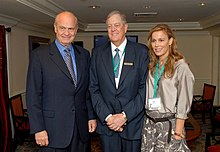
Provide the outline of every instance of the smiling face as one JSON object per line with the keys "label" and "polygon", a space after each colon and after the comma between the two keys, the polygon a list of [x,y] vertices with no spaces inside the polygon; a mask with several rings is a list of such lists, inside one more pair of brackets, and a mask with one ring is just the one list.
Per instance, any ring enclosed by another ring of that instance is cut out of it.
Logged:
{"label": "smiling face", "polygon": [[72,13],[68,12],[64,12],[62,13],[61,13],[56,17],[54,25],[54,30],[56,34],[56,37],[61,44],[66,47],[68,47],[74,39],[78,29],[77,19]]}
{"label": "smiling face", "polygon": [[151,41],[151,45],[156,56],[158,56],[160,60],[162,60],[166,58],[167,56],[168,58],[169,52],[169,47],[172,43],[173,42],[173,38],[171,38],[169,39],[167,34],[165,33],[167,32],[165,32],[161,30],[162,31],[156,31],[152,33]]}
{"label": "smiling face", "polygon": [[115,14],[113,15],[107,19],[106,23],[107,25],[108,35],[111,42],[118,47],[125,39],[125,35],[127,31],[128,25],[124,22],[123,21],[120,15],[119,14]]}

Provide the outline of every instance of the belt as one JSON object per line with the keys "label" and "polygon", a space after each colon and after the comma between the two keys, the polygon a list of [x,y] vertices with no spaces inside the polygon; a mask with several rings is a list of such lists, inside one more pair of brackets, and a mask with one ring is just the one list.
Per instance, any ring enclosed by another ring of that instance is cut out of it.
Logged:
{"label": "belt", "polygon": [[169,123],[168,139],[167,142],[169,143],[171,140],[172,128],[172,124],[171,119],[174,119],[175,117],[175,115],[172,115],[168,117],[160,118],[153,118],[149,116],[146,114],[147,119],[148,118],[155,123],[159,122],[163,122],[168,121]]}

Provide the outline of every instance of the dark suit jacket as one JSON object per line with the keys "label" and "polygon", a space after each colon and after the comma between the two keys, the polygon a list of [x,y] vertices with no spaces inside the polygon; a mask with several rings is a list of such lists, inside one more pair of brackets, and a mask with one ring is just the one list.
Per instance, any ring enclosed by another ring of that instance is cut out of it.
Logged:
{"label": "dark suit jacket", "polygon": [[77,88],[74,87],[74,83],[69,72],[67,67],[59,51],[54,42],[50,45],[38,48],[32,52],[30,61],[29,65],[27,81],[27,103],[29,119],[30,119],[31,133],[36,133],[43,130],[47,130],[49,137],[49,146],[56,148],[63,148],[69,145],[73,135],[74,124],[76,124],[81,138],[84,142],[88,141],[89,137],[88,126],[88,120],[95,118],[89,96],[88,88],[89,80],[89,68],[90,56],[88,51],[78,46],[74,46],[76,61],[77,68],[78,78]]}
{"label": "dark suit jacket", "polygon": [[90,72],[90,86],[89,88],[92,100],[93,107],[99,119],[97,128],[97,132],[101,134],[111,135],[114,132],[107,128],[106,124],[105,119],[109,114],[115,114],[120,113],[123,111],[126,113],[128,121],[122,133],[120,133],[120,136],[127,139],[141,139],[141,132],[143,124],[144,109],[146,89],[147,66],[149,61],[148,56],[148,49],[145,45],[127,41],[123,66],[122,71],[120,78],[118,89],[116,89],[113,69],[112,60],[111,46],[109,42],[97,48],[94,48],[92,52],[92,56]]}

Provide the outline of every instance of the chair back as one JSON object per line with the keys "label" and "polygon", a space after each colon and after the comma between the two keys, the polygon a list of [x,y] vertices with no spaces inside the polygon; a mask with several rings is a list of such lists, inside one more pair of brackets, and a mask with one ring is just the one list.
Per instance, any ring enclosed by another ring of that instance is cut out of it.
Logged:
{"label": "chair back", "polygon": [[21,94],[17,94],[19,95],[16,95],[10,98],[11,105],[12,111],[14,116],[24,116],[23,107],[22,99]]}
{"label": "chair back", "polygon": [[193,96],[193,100],[191,110],[193,117],[195,112],[200,113],[202,116],[203,123],[205,123],[205,114],[208,113],[209,113],[211,119],[212,117],[213,105],[215,94],[216,86],[210,84],[204,83],[203,92],[203,94],[201,95],[195,95]]}
{"label": "chair back", "polygon": [[10,98],[10,104],[12,116],[14,128],[16,133],[16,131],[25,131],[29,132],[30,127],[29,125],[29,121],[27,116],[28,115],[24,113],[23,105],[22,101],[22,97],[21,94],[17,94],[19,95],[16,95]]}
{"label": "chair back", "polygon": [[204,83],[206,84],[204,84],[203,93],[203,99],[206,100],[214,100],[215,93],[216,87],[216,86]]}
{"label": "chair back", "polygon": [[30,136],[30,126],[28,118],[26,109],[23,109],[22,95],[20,94],[19,94],[10,98],[10,107],[12,116],[12,120],[14,129],[14,138],[13,142],[14,146],[14,149],[16,149],[17,145],[22,143],[25,141],[30,142],[34,142],[34,134],[31,134]]}

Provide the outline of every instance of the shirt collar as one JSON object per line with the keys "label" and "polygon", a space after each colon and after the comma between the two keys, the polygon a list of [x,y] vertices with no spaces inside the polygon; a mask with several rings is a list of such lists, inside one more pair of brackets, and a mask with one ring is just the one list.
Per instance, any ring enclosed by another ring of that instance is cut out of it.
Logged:
{"label": "shirt collar", "polygon": [[[67,48],[65,47],[56,39],[55,42],[56,46],[58,47],[59,51],[63,51]],[[69,47],[70,51],[74,50],[73,49],[73,46],[71,44]]]}
{"label": "shirt collar", "polygon": [[120,50],[119,53],[120,54],[122,54],[124,50],[127,43],[127,38],[125,38],[125,39],[119,47],[116,47],[111,41],[112,54],[113,52],[113,55],[115,51],[113,51],[117,48]]}

